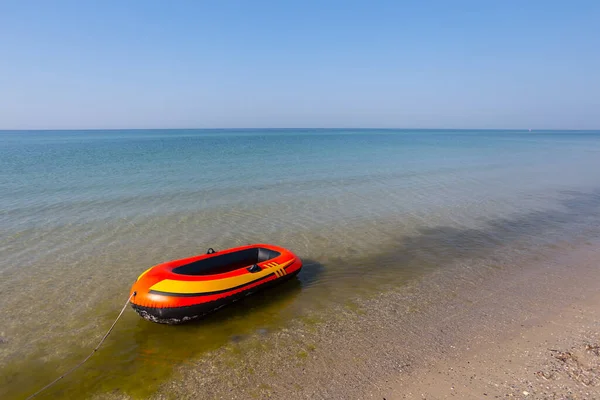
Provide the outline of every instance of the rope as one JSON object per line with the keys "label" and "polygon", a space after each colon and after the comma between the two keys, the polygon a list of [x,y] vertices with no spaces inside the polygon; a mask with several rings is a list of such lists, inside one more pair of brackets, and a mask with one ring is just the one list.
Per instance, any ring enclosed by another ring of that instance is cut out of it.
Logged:
{"label": "rope", "polygon": [[116,319],[114,321],[109,329],[97,345],[89,355],[84,359],[76,365],[48,384],[36,392],[29,396],[26,400],[29,400],[35,397],[61,380],[79,368],[92,357],[95,353],[101,346],[112,331],[118,321],[124,312],[131,299],[137,294],[134,291],[129,297],[127,301],[124,305]]}

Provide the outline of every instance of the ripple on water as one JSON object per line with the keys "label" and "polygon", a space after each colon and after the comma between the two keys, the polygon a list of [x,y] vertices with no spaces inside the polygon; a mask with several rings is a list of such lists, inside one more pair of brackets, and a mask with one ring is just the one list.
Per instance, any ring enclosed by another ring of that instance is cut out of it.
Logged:
{"label": "ripple on water", "polygon": [[[389,135],[373,138],[357,135],[353,146],[347,145],[348,137],[329,137],[312,142],[306,138],[200,139],[189,135],[176,139],[171,148],[153,135],[128,142],[127,135],[104,141],[97,138],[88,146],[67,140],[59,146],[43,145],[31,150],[42,167],[21,162],[13,175],[6,175],[7,168],[0,168],[0,189],[9,194],[1,199],[0,312],[4,317],[0,335],[0,398],[28,394],[32,384],[48,381],[86,355],[115,316],[136,276],[151,265],[204,252],[208,247],[223,248],[265,241],[288,247],[304,259],[305,267],[297,279],[253,296],[202,321],[177,328],[148,323],[128,311],[105,346],[86,367],[61,383],[53,393],[76,397],[117,389],[144,398],[176,366],[215,348],[257,333],[265,336],[294,320],[315,313],[326,316],[332,305],[400,286],[434,269],[459,261],[473,269],[486,263],[469,263],[471,259],[487,257],[502,248],[507,254],[569,238],[581,232],[597,234],[600,192],[593,189],[597,179],[591,171],[598,170],[596,155],[560,158],[566,142],[537,148],[540,142],[522,147],[504,144],[493,147],[460,137],[463,148],[450,142],[439,148],[440,139],[413,138],[422,148]],[[291,152],[272,158],[272,140],[289,147]],[[221,163],[224,154],[236,156],[242,161]],[[1,153],[0,165],[17,156]],[[165,161],[154,170],[150,166],[158,159]],[[70,164],[81,154],[86,154],[77,165]],[[19,182],[27,169],[29,182]]]}

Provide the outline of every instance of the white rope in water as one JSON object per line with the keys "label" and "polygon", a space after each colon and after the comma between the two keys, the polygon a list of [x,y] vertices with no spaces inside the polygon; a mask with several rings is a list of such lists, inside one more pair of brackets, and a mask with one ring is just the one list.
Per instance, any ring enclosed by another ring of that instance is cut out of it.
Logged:
{"label": "white rope in water", "polygon": [[79,363],[45,386],[36,392],[29,396],[26,400],[32,399],[47,389],[51,387],[59,381],[73,372],[79,368],[93,356],[97,350],[98,350],[109,335],[124,312],[132,297],[136,295],[136,291],[129,296],[129,297],[117,317],[114,321],[109,329],[97,345],[89,355]]}

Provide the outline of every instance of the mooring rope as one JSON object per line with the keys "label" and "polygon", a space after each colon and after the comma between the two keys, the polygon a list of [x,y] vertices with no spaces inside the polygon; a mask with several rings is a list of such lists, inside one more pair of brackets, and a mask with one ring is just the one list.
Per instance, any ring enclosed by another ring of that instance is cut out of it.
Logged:
{"label": "mooring rope", "polygon": [[99,349],[111,332],[120,318],[122,316],[130,301],[136,294],[134,291],[129,297],[117,317],[114,321],[109,329],[97,345],[89,355],[84,359],[76,365],[48,384],[36,392],[29,396],[26,400],[32,399],[44,391],[51,387],[59,381],[73,372],[79,368],[93,356],[98,349]]}

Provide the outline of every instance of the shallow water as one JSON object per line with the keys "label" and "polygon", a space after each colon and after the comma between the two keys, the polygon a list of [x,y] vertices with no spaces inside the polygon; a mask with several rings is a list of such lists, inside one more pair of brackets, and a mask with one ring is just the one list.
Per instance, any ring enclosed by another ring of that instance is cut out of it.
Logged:
{"label": "shallow water", "polygon": [[4,317],[0,330],[0,398],[9,398],[30,393],[85,356],[114,318],[136,276],[151,265],[204,252],[207,247],[224,248],[252,242],[270,242],[288,247],[304,259],[306,266],[297,280],[249,298],[199,323],[174,328],[147,323],[129,310],[105,346],[86,366],[48,394],[70,396],[117,390],[140,398],[152,392],[174,366],[253,332],[267,335],[295,319],[323,318],[334,303],[338,304],[400,285],[453,260],[483,255],[500,247],[517,253],[582,234],[598,235],[600,198],[600,132],[285,130],[159,131],[90,131],[0,132],[0,311]]}

